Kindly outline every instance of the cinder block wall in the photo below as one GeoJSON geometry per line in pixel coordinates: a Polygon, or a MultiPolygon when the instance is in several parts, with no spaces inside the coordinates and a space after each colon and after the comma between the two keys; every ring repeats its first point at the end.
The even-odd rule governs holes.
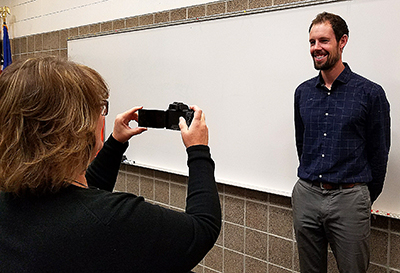
{"type": "MultiPolygon", "coordinates": [[[[263,272],[276,273],[299,272],[298,259],[292,224],[292,212],[290,202],[290,198],[226,185],[219,184],[219,190],[223,214],[223,228],[220,236],[215,246],[194,271],[200,273],[223,272],[227,273],[244,272],[250,273],[263,272]]],[[[151,14],[147,14],[56,31],[20,37],[12,40],[13,60],[24,59],[34,56],[51,55],[67,58],[67,38],[122,31],[138,28],[154,27],[158,24],[165,24],[211,16],[224,16],[231,13],[264,9],[273,13],[275,8],[293,8],[297,4],[312,3],[317,1],[291,0],[235,0],[212,2],[203,5],[187,7],[151,14]]],[[[187,177],[159,171],[126,165],[122,165],[119,175],[116,190],[125,191],[144,196],[149,202],[177,210],[183,210],[185,205],[187,177]]],[[[400,272],[400,220],[376,215],[372,219],[372,229],[371,244],[372,248],[370,272],[383,273],[389,273],[400,272]]],[[[338,272],[332,254],[329,256],[329,272],[338,272]]]]}

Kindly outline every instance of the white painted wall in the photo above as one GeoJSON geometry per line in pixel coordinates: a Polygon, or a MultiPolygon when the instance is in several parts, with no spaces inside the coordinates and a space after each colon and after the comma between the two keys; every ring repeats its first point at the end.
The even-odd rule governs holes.
{"type": "Polygon", "coordinates": [[[11,15],[7,17],[7,21],[10,31],[10,38],[14,38],[28,35],[57,30],[101,22],[160,11],[207,3],[210,0],[110,0],[13,0],[0,0],[0,7],[7,6],[11,8],[11,15]]]}

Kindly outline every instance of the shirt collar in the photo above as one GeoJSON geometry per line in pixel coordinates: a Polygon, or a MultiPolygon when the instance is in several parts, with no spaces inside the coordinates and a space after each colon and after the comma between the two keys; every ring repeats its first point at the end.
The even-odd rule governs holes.
{"type": "MultiPolygon", "coordinates": [[[[350,80],[352,72],[348,64],[344,62],[343,65],[344,63],[345,68],[341,73],[336,79],[334,82],[335,85],[335,82],[346,83],[350,80]]],[[[321,87],[324,86],[324,80],[323,80],[321,72],[319,72],[319,74],[316,78],[315,86],[317,87],[321,87]]]]}

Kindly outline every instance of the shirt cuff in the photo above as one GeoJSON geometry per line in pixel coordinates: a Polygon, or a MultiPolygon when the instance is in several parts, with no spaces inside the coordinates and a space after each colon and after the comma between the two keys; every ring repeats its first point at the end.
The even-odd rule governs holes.
{"type": "Polygon", "coordinates": [[[203,145],[195,145],[187,148],[188,157],[188,161],[187,162],[188,166],[193,162],[197,160],[201,160],[201,159],[209,161],[212,165],[214,168],[214,162],[211,158],[210,150],[209,146],[203,145]]]}

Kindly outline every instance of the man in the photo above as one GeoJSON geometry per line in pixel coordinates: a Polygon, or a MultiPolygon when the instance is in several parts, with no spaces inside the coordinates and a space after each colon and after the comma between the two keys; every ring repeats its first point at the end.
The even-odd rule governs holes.
{"type": "Polygon", "coordinates": [[[350,36],[346,22],[339,16],[325,12],[320,14],[313,20],[309,29],[310,52],[316,69],[320,71],[319,75],[301,84],[295,91],[295,117],[296,145],[300,163],[298,169],[299,179],[293,190],[292,196],[294,225],[298,247],[301,272],[327,272],[327,248],[329,244],[335,256],[340,272],[354,273],[367,271],[369,262],[370,208],[382,190],[385,177],[390,143],[390,126],[389,105],[383,89],[377,84],[352,72],[348,64],[342,61],[342,54],[350,36]]]}

